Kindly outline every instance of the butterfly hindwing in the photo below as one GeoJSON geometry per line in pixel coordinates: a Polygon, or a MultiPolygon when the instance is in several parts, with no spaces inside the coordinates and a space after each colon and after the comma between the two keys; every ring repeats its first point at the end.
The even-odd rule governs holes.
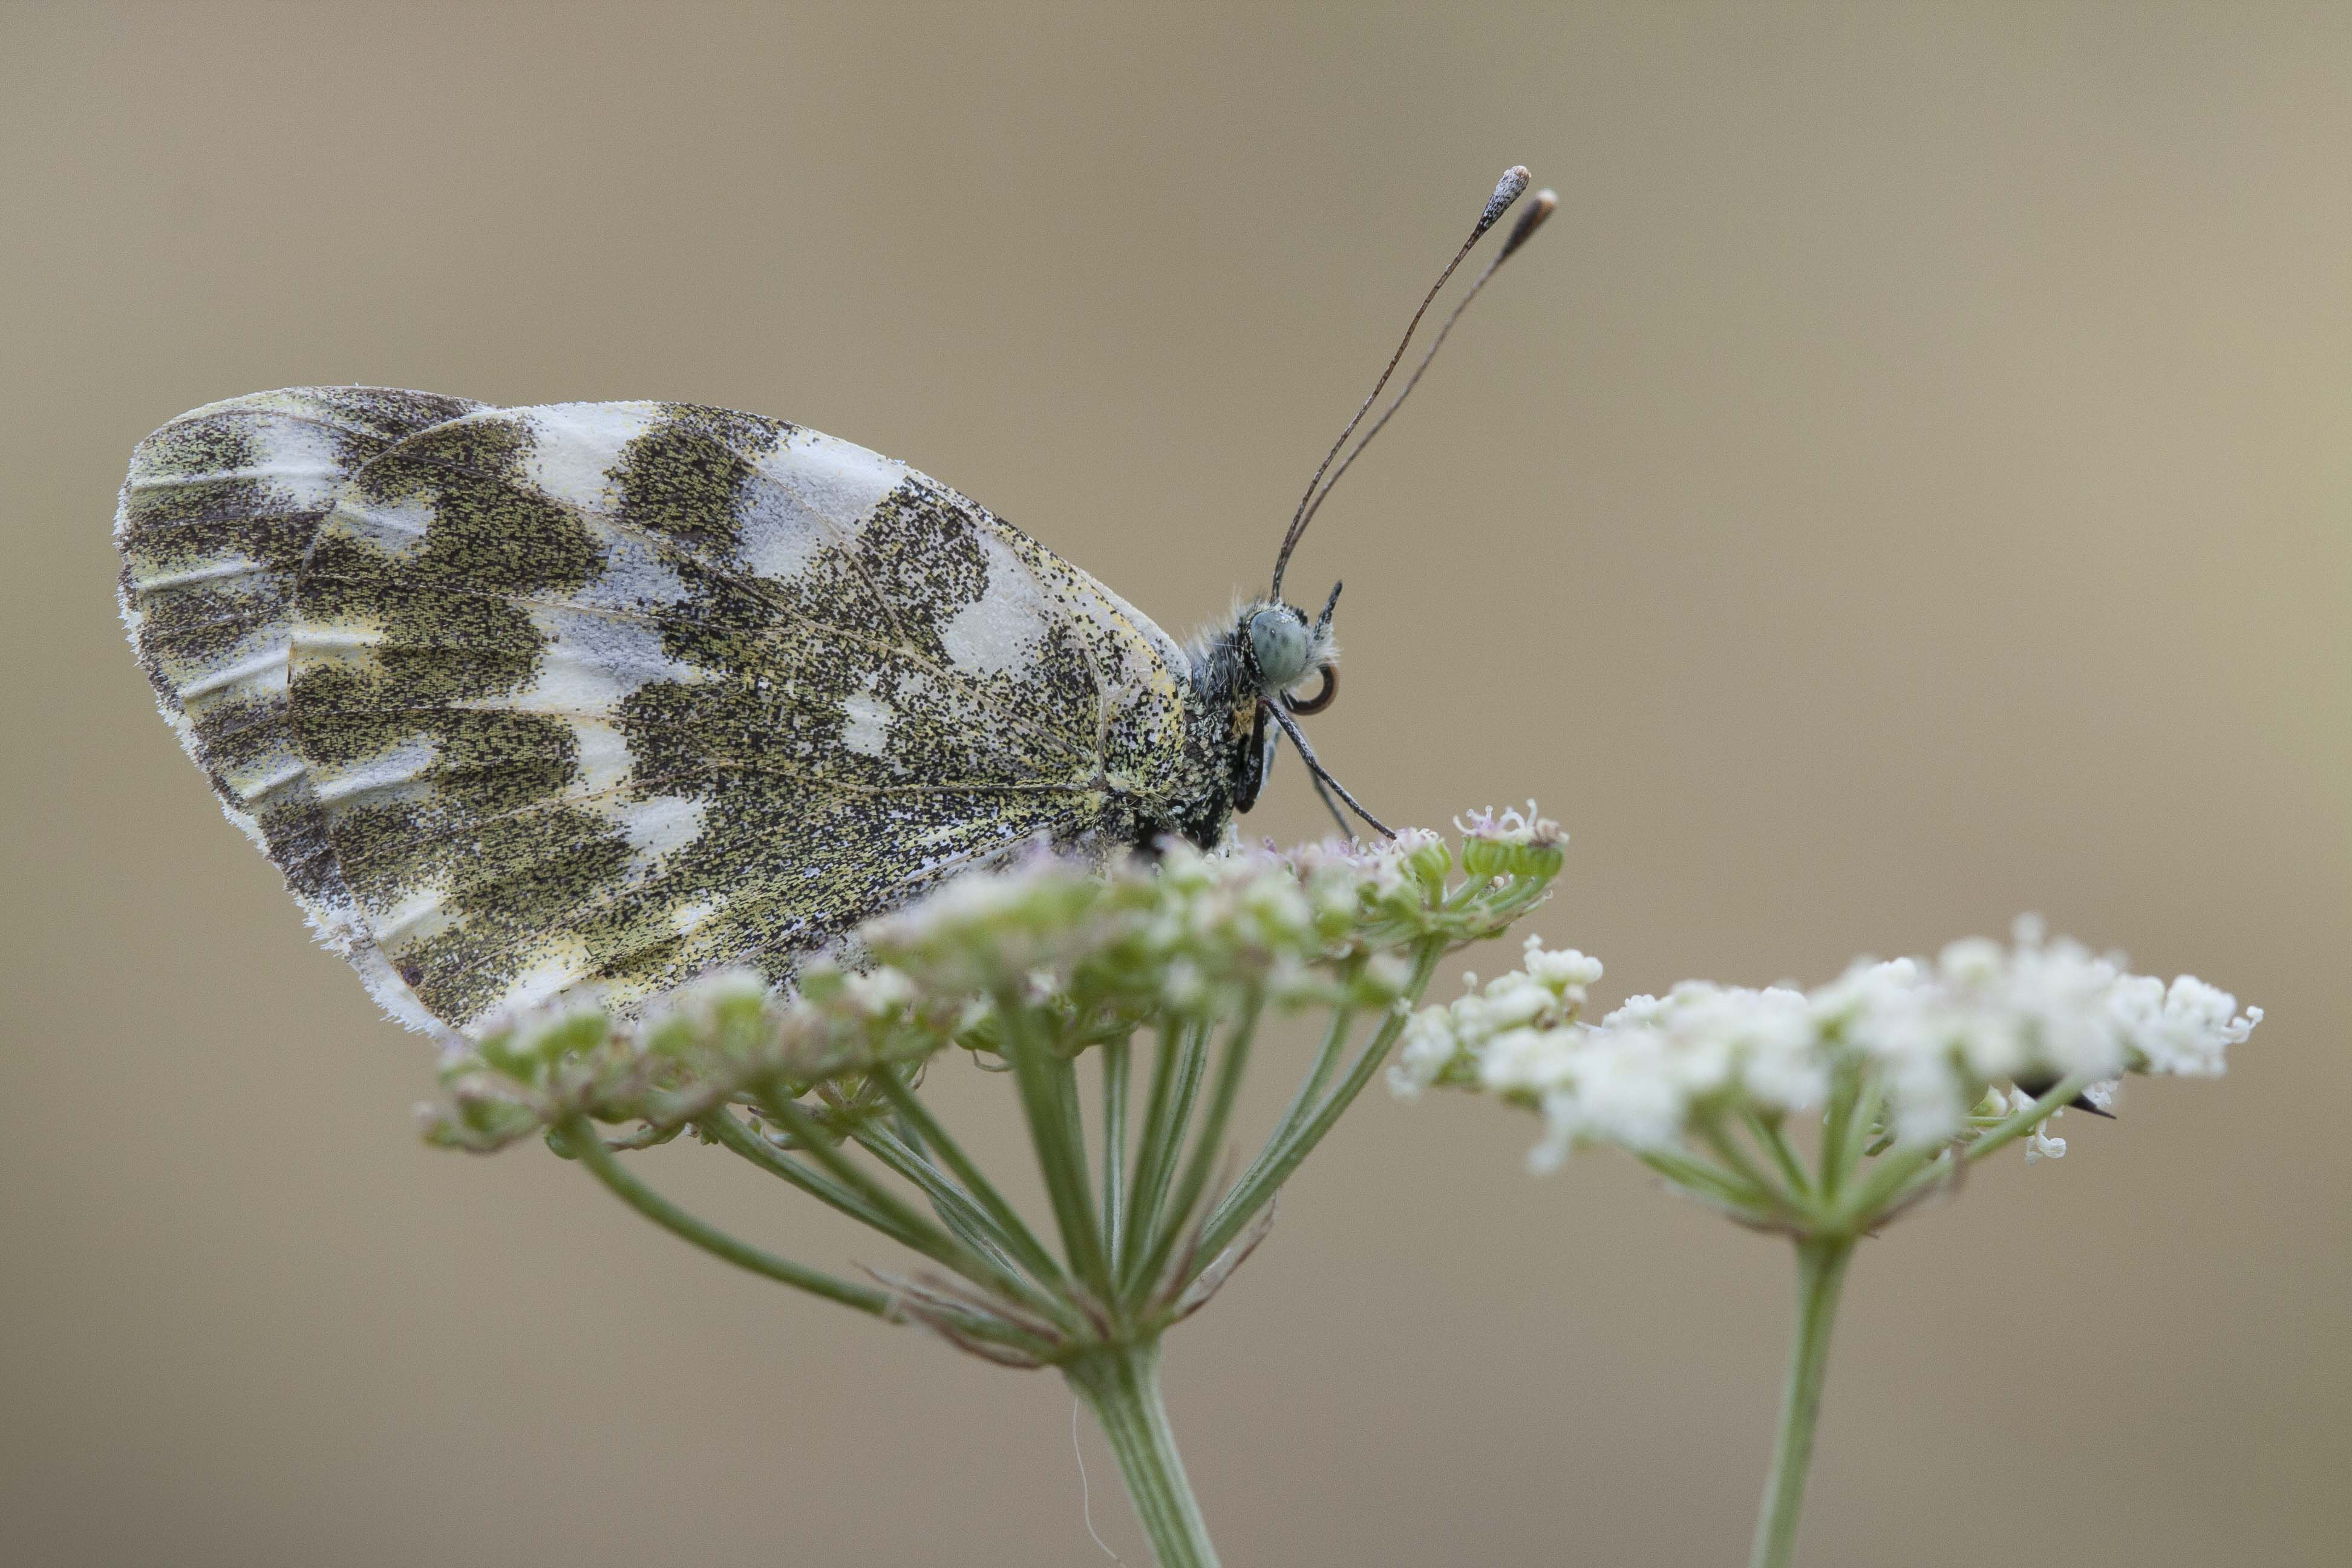
{"type": "MultiPolygon", "coordinates": [[[[198,408],[169,423],[138,446],[121,494],[115,528],[123,617],[164,715],[235,820],[276,862],[321,937],[366,973],[382,972],[335,864],[320,810],[288,718],[288,661],[297,574],[318,528],[344,482],[366,461],[415,432],[479,406],[462,399],[383,388],[324,386],[252,395],[198,408]]],[[[427,1028],[432,1021],[408,1000],[403,1020],[427,1028]]]]}
{"type": "Polygon", "coordinates": [[[291,727],[338,872],[390,967],[372,978],[381,999],[465,1029],[504,1009],[573,991],[625,1006],[719,963],[751,963],[783,980],[798,959],[936,878],[1037,837],[1129,842],[1176,819],[1211,760],[1183,656],[1166,635],[1095,581],[951,490],[860,447],[772,420],[689,405],[607,404],[472,411],[388,446],[351,473],[316,536],[295,591],[291,727]]]}

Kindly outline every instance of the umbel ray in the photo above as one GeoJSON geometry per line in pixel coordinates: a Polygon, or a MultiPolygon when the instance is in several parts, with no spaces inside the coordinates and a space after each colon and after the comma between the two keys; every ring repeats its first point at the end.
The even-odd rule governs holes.
{"type": "MultiPolygon", "coordinates": [[[[1284,569],[1323,500],[1419,381],[1429,357],[1364,429],[1437,293],[1529,183],[1521,167],[1507,173],[1299,501],[1265,594],[1182,647],[1111,590],[949,487],[862,447],[786,422],[702,405],[649,402],[494,407],[451,396],[372,387],[306,387],[237,397],[182,415],[137,447],[116,517],[123,616],[166,716],[236,821],[270,855],[324,941],[349,958],[394,1017],[448,1041],[502,1014],[564,994],[626,1012],[701,972],[746,965],[783,984],[803,959],[947,876],[1040,840],[1099,852],[1177,836],[1208,847],[1257,798],[1280,735],[1288,735],[1327,806],[1388,831],[1322,766],[1298,723],[1336,694],[1335,587],[1315,616],[1282,598],[1284,569]]],[[[1432,342],[1432,356],[1466,304],[1553,209],[1539,192],[1432,342]]]]}

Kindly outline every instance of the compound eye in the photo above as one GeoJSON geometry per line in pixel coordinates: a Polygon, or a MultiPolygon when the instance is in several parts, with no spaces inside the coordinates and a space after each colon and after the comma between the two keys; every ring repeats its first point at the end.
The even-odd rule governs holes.
{"type": "Polygon", "coordinates": [[[1304,677],[1310,653],[1310,636],[1305,625],[1294,615],[1276,609],[1263,610],[1250,619],[1248,632],[1259,679],[1266,689],[1282,690],[1304,677]]]}
{"type": "Polygon", "coordinates": [[[1338,683],[1336,667],[1328,662],[1317,667],[1316,672],[1322,679],[1318,690],[1308,699],[1287,694],[1284,700],[1287,710],[1296,714],[1309,715],[1318,713],[1330,706],[1336,696],[1338,683]]]}

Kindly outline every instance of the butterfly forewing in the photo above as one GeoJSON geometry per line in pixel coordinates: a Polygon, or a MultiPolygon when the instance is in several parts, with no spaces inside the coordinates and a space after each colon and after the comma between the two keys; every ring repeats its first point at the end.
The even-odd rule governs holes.
{"type": "Polygon", "coordinates": [[[328,388],[263,395],[185,416],[142,446],[124,501],[125,602],[142,656],[198,761],[384,1004],[407,1023],[467,1030],[511,1007],[572,992],[626,1005],[719,964],[752,963],[773,976],[933,879],[1037,837],[1125,844],[1181,822],[1216,765],[1215,740],[1174,642],[1101,584],[953,491],[864,448],[773,420],[689,405],[615,403],[499,410],[423,395],[328,388]],[[184,546],[165,543],[168,523],[199,518],[184,546]]]}

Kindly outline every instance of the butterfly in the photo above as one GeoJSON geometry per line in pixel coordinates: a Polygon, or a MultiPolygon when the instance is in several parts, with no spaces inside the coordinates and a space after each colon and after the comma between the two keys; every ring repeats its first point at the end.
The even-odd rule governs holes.
{"type": "MultiPolygon", "coordinates": [[[[747,965],[784,984],[805,959],[948,876],[1039,842],[1103,853],[1179,837],[1208,847],[1254,803],[1286,734],[1346,832],[1340,803],[1387,832],[1319,763],[1297,722],[1336,695],[1335,588],[1315,616],[1281,597],[1282,573],[1346,446],[1411,342],[1412,331],[1317,474],[1286,535],[1269,591],[1181,646],[1118,595],[971,500],[900,462],[785,421],[686,403],[624,402],[500,407],[426,393],[361,386],[295,388],[236,397],[181,415],[136,447],[115,521],[124,621],[165,716],[235,821],[270,856],[323,942],[346,956],[394,1018],[453,1044],[519,1007],[574,996],[625,1012],[713,968],[747,965]]],[[[1528,183],[1512,169],[1412,321],[1528,183]]],[[[1431,345],[1553,205],[1542,192],[1431,345]]]]}

